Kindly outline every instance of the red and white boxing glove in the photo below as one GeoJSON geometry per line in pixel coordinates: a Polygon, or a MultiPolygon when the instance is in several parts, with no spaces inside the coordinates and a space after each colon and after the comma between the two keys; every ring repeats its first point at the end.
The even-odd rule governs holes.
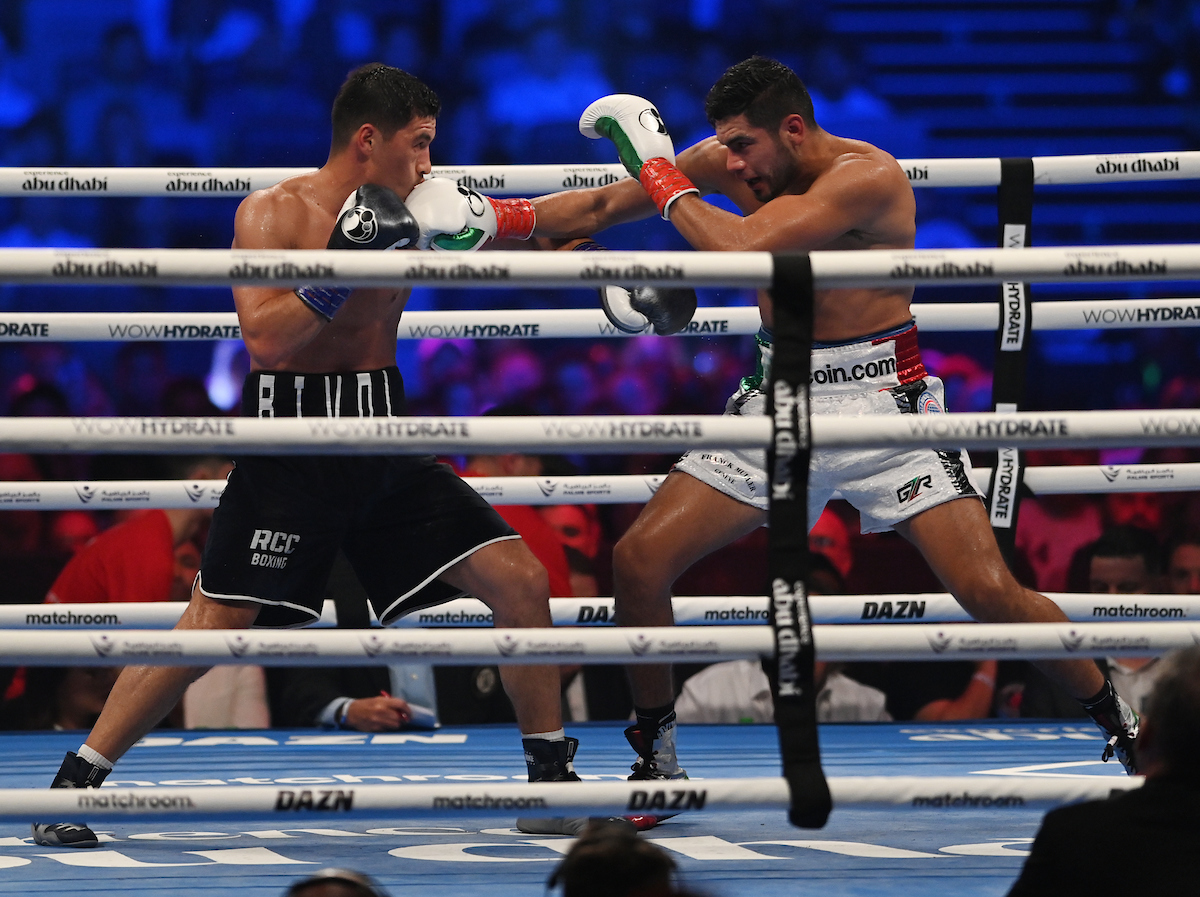
{"type": "Polygon", "coordinates": [[[447,251],[473,251],[491,239],[515,238],[525,240],[532,235],[535,219],[532,203],[525,199],[499,200],[484,196],[447,178],[428,178],[412,190],[406,201],[409,210],[419,223],[421,232],[417,248],[447,251]]]}
{"type": "Polygon", "coordinates": [[[616,145],[620,160],[630,174],[637,178],[655,203],[664,219],[669,219],[670,207],[679,197],[689,194],[700,194],[698,190],[675,165],[675,155],[671,139],[657,109],[648,100],[632,95],[618,94],[604,97],[589,105],[580,118],[579,127],[582,134],[593,139],[608,138],[616,145]]]}

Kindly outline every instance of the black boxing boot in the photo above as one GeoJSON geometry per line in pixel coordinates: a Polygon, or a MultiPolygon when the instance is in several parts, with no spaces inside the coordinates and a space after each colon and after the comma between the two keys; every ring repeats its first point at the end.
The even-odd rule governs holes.
{"type": "Polygon", "coordinates": [[[1138,775],[1136,749],[1136,743],[1140,726],[1140,717],[1115,691],[1110,681],[1106,680],[1100,693],[1087,701],[1080,701],[1083,707],[1108,739],[1100,759],[1106,761],[1115,756],[1129,775],[1138,775]]]}
{"type": "MultiPolygon", "coordinates": [[[[523,742],[529,782],[577,782],[581,780],[573,769],[573,759],[579,744],[578,738],[567,737],[554,742],[538,738],[524,738],[523,742]]],[[[523,833],[540,834],[554,834],[576,836],[591,822],[632,826],[630,822],[621,817],[527,818],[517,818],[516,828],[523,833]]]]}
{"type": "MultiPolygon", "coordinates": [[[[40,846],[86,848],[98,846],[98,838],[85,823],[33,823],[31,827],[34,842],[40,846]]],[[[81,759],[73,752],[68,752],[50,788],[98,788],[110,771],[81,759]]]]}

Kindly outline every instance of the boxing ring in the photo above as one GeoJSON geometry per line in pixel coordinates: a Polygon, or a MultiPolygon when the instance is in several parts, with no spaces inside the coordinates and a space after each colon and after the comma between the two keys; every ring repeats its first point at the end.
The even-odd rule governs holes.
{"type": "MultiPolygon", "coordinates": [[[[822,830],[794,829],[783,811],[796,796],[780,773],[780,726],[683,726],[680,741],[690,780],[659,785],[624,781],[630,757],[618,724],[570,724],[581,740],[578,786],[527,785],[514,728],[487,726],[378,734],[305,730],[153,732],[131,751],[99,792],[45,790],[61,752],[78,747],[79,733],[11,734],[0,741],[0,890],[115,894],[168,892],[277,894],[306,871],[337,864],[367,872],[395,895],[438,887],[537,892],[571,839],[522,835],[511,828],[515,814],[534,806],[545,815],[664,809],[683,811],[645,836],[673,854],[686,885],[710,892],[794,893],[800,877],[833,895],[1007,891],[1046,808],[1141,784],[1098,756],[1105,741],[1091,723],[986,721],[977,725],[867,724],[820,726],[822,763],[836,806],[822,830]],[[29,817],[85,816],[106,842],[99,851],[48,850],[28,842],[29,817]]],[[[666,630],[611,628],[611,599],[555,599],[553,631],[493,630],[483,605],[465,598],[439,609],[441,620],[413,615],[393,630],[332,630],[332,608],[316,629],[300,632],[167,632],[180,610],[148,605],[0,606],[0,654],[11,664],[231,663],[368,665],[410,656],[464,663],[709,661],[776,654],[766,596],[675,599],[680,626],[666,630]]],[[[773,420],[694,415],[627,418],[421,418],[314,421],[217,418],[6,419],[0,427],[0,451],[382,453],[613,452],[781,444],[773,420]]],[[[763,253],[607,253],[603,259],[507,253],[502,260],[481,254],[0,249],[0,279],[11,283],[213,285],[595,286],[600,284],[771,287],[795,260],[763,253]]],[[[815,654],[824,660],[1033,658],[1158,653],[1200,642],[1200,603],[1183,596],[1138,596],[1134,609],[1104,596],[1057,596],[1071,624],[970,624],[948,595],[813,597],[815,654]],[[878,612],[904,601],[905,616],[878,612]]],[[[1050,282],[1200,281],[1200,249],[1189,245],[808,253],[812,286],[1050,282]]],[[[878,445],[983,448],[1200,444],[1200,411],[941,414],[925,420],[798,419],[815,447],[878,445]]],[[[0,195],[239,195],[270,184],[296,170],[0,170],[0,195]]],[[[235,314],[20,314],[0,315],[0,340],[237,339],[235,314]]],[[[214,506],[223,483],[123,481],[100,483],[0,483],[0,509],[214,506]]],[[[620,336],[594,311],[417,312],[404,316],[397,338],[540,338],[620,336]]],[[[1196,326],[1200,300],[1033,302],[1031,329],[1196,326]]],[[[645,502],[662,477],[481,478],[471,483],[493,503],[645,502]]],[[[1034,494],[1197,489],[1200,464],[1030,469],[1021,476],[1034,494]]],[[[1031,172],[1038,184],[1200,177],[1200,153],[1034,159],[1031,172]]],[[[512,166],[435,169],[488,193],[527,195],[617,180],[620,166],[512,166]]],[[[1004,166],[994,160],[900,160],[915,186],[1001,185],[1004,166]]],[[[913,306],[924,331],[997,329],[1006,314],[996,303],[913,306]]],[[[758,329],[756,309],[700,309],[685,335],[745,335],[758,329]]]]}

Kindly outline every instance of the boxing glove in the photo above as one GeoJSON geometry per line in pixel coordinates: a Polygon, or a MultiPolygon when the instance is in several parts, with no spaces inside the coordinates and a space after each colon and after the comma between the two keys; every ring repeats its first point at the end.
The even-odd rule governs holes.
{"type": "MultiPolygon", "coordinates": [[[[361,186],[348,197],[342,206],[327,245],[328,249],[342,250],[359,249],[392,249],[415,245],[420,234],[419,225],[398,195],[387,187],[369,183],[361,186]]],[[[332,320],[333,316],[350,295],[351,288],[302,286],[295,289],[295,294],[311,308],[327,320],[332,320]]]]}
{"type": "Polygon", "coordinates": [[[413,189],[408,198],[408,207],[419,223],[421,233],[417,244],[418,248],[446,251],[473,251],[491,239],[517,238],[528,239],[535,227],[533,204],[524,199],[499,200],[488,197],[446,178],[428,178],[413,189]]]}
{"type": "Polygon", "coordinates": [[[647,100],[633,95],[617,94],[600,98],[587,107],[580,118],[579,129],[583,135],[593,139],[608,138],[616,145],[620,160],[630,174],[636,177],[654,201],[664,219],[669,219],[671,205],[681,196],[700,192],[675,165],[675,155],[671,139],[657,109],[647,100]]]}
{"type": "MultiPolygon", "coordinates": [[[[637,287],[632,289],[611,285],[600,288],[599,293],[602,307],[609,321],[618,329],[627,333],[643,333],[650,324],[657,335],[671,335],[684,330],[690,322],[697,308],[697,296],[692,288],[637,287]]],[[[574,247],[574,251],[604,251],[608,248],[593,241],[586,241],[574,247]]]]}

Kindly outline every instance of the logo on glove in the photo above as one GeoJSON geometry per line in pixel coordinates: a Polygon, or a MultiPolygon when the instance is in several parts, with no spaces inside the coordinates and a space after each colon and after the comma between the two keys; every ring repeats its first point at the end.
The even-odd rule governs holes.
{"type": "Polygon", "coordinates": [[[639,114],[638,120],[642,127],[649,131],[665,135],[667,134],[667,129],[657,110],[653,107],[649,107],[639,114]]]}
{"type": "Polygon", "coordinates": [[[371,209],[364,206],[357,206],[343,217],[341,224],[343,234],[350,240],[357,243],[368,243],[375,238],[377,230],[376,213],[371,209]]]}
{"type": "Polygon", "coordinates": [[[465,197],[469,208],[474,216],[480,217],[485,213],[484,200],[481,194],[464,186],[460,185],[457,187],[459,193],[465,197]]]}

